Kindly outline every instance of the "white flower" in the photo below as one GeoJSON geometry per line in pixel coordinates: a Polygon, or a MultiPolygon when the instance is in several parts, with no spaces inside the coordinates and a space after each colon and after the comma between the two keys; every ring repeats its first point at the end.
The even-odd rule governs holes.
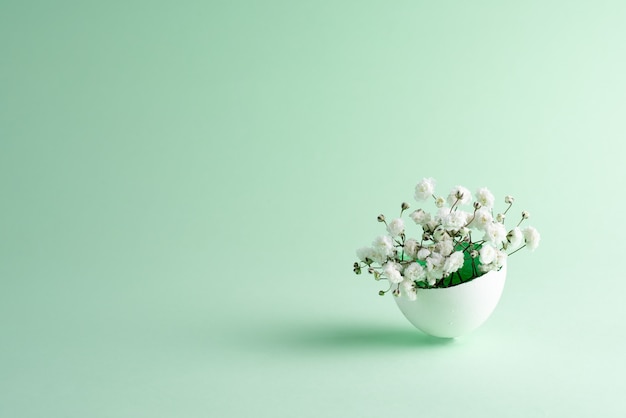
{"type": "Polygon", "coordinates": [[[476,200],[480,203],[482,207],[491,208],[492,208],[495,200],[494,196],[488,189],[483,187],[483,188],[478,189],[476,193],[476,200]]]}
{"type": "Polygon", "coordinates": [[[427,280],[429,285],[431,286],[435,285],[436,281],[442,278],[443,276],[443,270],[439,268],[427,271],[427,280]]]}
{"type": "Polygon", "coordinates": [[[428,231],[434,232],[438,225],[439,225],[438,221],[434,220],[430,220],[430,221],[423,225],[422,226],[425,231],[427,230],[428,231]]]}
{"type": "Polygon", "coordinates": [[[387,226],[387,231],[394,237],[398,236],[404,232],[404,221],[400,218],[396,218],[391,221],[387,226]]]}
{"type": "Polygon", "coordinates": [[[389,282],[396,284],[402,282],[403,278],[400,272],[398,271],[396,263],[392,262],[386,262],[383,267],[383,275],[388,278],[389,282]]]}
{"type": "Polygon", "coordinates": [[[401,285],[404,291],[404,293],[408,298],[409,300],[414,301],[416,300],[417,296],[415,284],[413,281],[409,280],[404,280],[401,285]]]}
{"type": "Polygon", "coordinates": [[[418,263],[415,262],[408,265],[404,271],[404,275],[406,279],[414,281],[420,281],[424,279],[426,273],[423,267],[418,263]]]}
{"type": "Polygon", "coordinates": [[[484,230],[487,225],[493,222],[493,217],[491,213],[490,209],[484,207],[479,209],[475,213],[474,219],[470,225],[472,227],[479,230],[484,230]]]}
{"type": "Polygon", "coordinates": [[[498,268],[503,266],[504,265],[506,261],[508,256],[506,252],[499,250],[497,250],[497,252],[495,260],[495,264],[498,268]]]}
{"type": "Polygon", "coordinates": [[[506,262],[508,256],[506,252],[501,250],[498,250],[488,245],[481,247],[480,258],[481,264],[479,268],[481,272],[485,272],[494,271],[502,267],[506,262]]]}
{"type": "Polygon", "coordinates": [[[430,271],[437,269],[442,266],[444,262],[444,258],[441,254],[436,252],[432,252],[429,257],[426,258],[426,262],[427,270],[430,271]]]}
{"type": "Polygon", "coordinates": [[[416,185],[415,192],[415,199],[418,201],[422,201],[427,199],[431,197],[434,191],[435,185],[435,180],[431,178],[424,178],[416,185]]]}
{"type": "Polygon", "coordinates": [[[420,260],[424,261],[429,256],[431,252],[429,249],[423,248],[417,252],[417,258],[420,260]]]}
{"type": "Polygon", "coordinates": [[[529,250],[534,251],[537,247],[539,243],[540,239],[540,235],[538,231],[533,227],[527,227],[522,231],[526,245],[529,250]]]}
{"type": "Polygon", "coordinates": [[[454,205],[458,201],[458,205],[462,205],[466,204],[470,202],[472,198],[471,192],[466,188],[462,186],[455,186],[451,191],[447,198],[449,205],[454,205]]]}
{"type": "Polygon", "coordinates": [[[363,248],[359,248],[356,252],[357,256],[360,260],[365,262],[366,258],[369,258],[370,260],[374,260],[375,254],[375,252],[373,248],[369,247],[361,247],[363,248]]]}
{"type": "Polygon", "coordinates": [[[382,264],[386,261],[387,257],[393,256],[394,250],[392,239],[388,236],[379,236],[373,241],[372,246],[374,251],[373,254],[373,260],[380,264],[382,264]]]}
{"type": "Polygon", "coordinates": [[[443,240],[436,243],[433,249],[434,251],[435,252],[440,254],[445,257],[449,256],[454,250],[454,244],[452,240],[450,239],[446,239],[448,240],[443,240]]]}
{"type": "Polygon", "coordinates": [[[438,226],[433,233],[433,240],[437,242],[450,239],[449,235],[442,226],[438,226]]]}
{"type": "Polygon", "coordinates": [[[450,273],[454,273],[462,267],[464,263],[464,255],[462,251],[457,251],[450,255],[445,261],[443,268],[444,272],[450,273]]]}
{"type": "Polygon", "coordinates": [[[443,207],[445,204],[445,199],[442,197],[437,197],[435,201],[436,206],[439,208],[443,207]]]}
{"type": "Polygon", "coordinates": [[[489,264],[482,264],[479,266],[479,270],[484,273],[498,269],[495,263],[491,263],[489,264]]]}
{"type": "Polygon", "coordinates": [[[504,225],[500,223],[490,223],[485,228],[485,234],[483,239],[492,243],[497,246],[498,246],[505,242],[506,240],[507,233],[506,229],[504,225]]]}
{"type": "Polygon", "coordinates": [[[434,220],[438,222],[441,222],[443,218],[449,215],[450,213],[450,208],[448,207],[442,207],[438,209],[434,217],[434,220]]]}
{"type": "Polygon", "coordinates": [[[496,249],[493,246],[489,245],[483,245],[480,250],[479,255],[479,257],[481,264],[485,265],[489,265],[490,264],[496,259],[497,253],[496,249]]]}
{"type": "Polygon", "coordinates": [[[411,238],[412,239],[407,239],[404,244],[404,253],[412,259],[416,257],[418,249],[418,244],[416,240],[411,238]]]}
{"type": "Polygon", "coordinates": [[[457,210],[447,214],[443,216],[441,220],[443,227],[447,230],[457,231],[466,225],[468,219],[469,213],[462,211],[457,210]]]}
{"type": "Polygon", "coordinates": [[[523,235],[519,227],[516,227],[509,231],[507,235],[507,239],[508,243],[509,243],[508,248],[514,249],[518,247],[522,243],[523,239],[523,235]]]}
{"type": "Polygon", "coordinates": [[[419,225],[423,225],[431,220],[431,218],[430,214],[426,212],[422,209],[417,209],[409,215],[414,222],[419,225]]]}

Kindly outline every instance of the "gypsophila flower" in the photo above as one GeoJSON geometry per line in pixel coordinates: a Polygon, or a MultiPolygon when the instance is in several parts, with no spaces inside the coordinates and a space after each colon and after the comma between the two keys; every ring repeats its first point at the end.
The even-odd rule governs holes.
{"type": "Polygon", "coordinates": [[[387,230],[391,236],[395,237],[401,235],[404,231],[405,226],[404,225],[404,221],[400,218],[396,218],[391,221],[387,226],[387,230]]]}
{"type": "Polygon", "coordinates": [[[418,244],[416,240],[411,238],[405,241],[404,245],[404,249],[405,255],[412,259],[416,258],[418,249],[418,244]]]}
{"type": "Polygon", "coordinates": [[[388,293],[415,301],[421,288],[442,288],[456,286],[472,280],[490,271],[496,271],[506,267],[507,258],[525,246],[531,251],[537,248],[541,237],[534,227],[520,229],[519,224],[530,216],[527,211],[522,211],[522,221],[511,229],[505,227],[506,216],[514,203],[514,197],[507,195],[503,201],[509,206],[501,208],[491,191],[485,187],[476,189],[474,200],[469,190],[462,186],[455,186],[447,196],[434,196],[435,182],[432,178],[424,178],[415,186],[415,199],[421,201],[433,198],[430,211],[426,206],[408,213],[409,203],[401,203],[400,217],[388,221],[382,213],[377,218],[386,228],[385,234],[377,237],[371,245],[357,249],[356,254],[358,261],[353,264],[354,274],[360,274],[365,270],[376,280],[385,279],[390,282],[390,288],[379,292],[382,296],[388,293]],[[416,225],[405,223],[405,213],[416,225]],[[461,206],[469,204],[473,211],[462,210],[461,206]]]}
{"type": "Polygon", "coordinates": [[[483,188],[478,189],[476,193],[476,199],[479,204],[484,207],[491,208],[492,208],[494,204],[495,199],[494,196],[487,188],[483,187],[483,188]]]}
{"type": "Polygon", "coordinates": [[[493,222],[493,216],[488,208],[479,208],[475,213],[474,219],[469,226],[479,230],[484,230],[486,226],[493,222]]]}
{"type": "Polygon", "coordinates": [[[423,178],[417,185],[415,189],[415,199],[418,201],[422,201],[430,198],[433,194],[435,186],[435,180],[431,178],[423,178]]]}
{"type": "Polygon", "coordinates": [[[464,205],[470,202],[472,198],[471,192],[466,188],[462,186],[455,186],[451,191],[447,199],[448,202],[451,206],[458,202],[458,205],[464,205]]]}
{"type": "Polygon", "coordinates": [[[501,250],[497,250],[496,257],[494,261],[497,267],[498,268],[502,267],[506,262],[508,256],[507,253],[501,250]]]}
{"type": "Polygon", "coordinates": [[[434,217],[434,221],[436,221],[437,225],[442,224],[442,222],[443,218],[449,215],[451,211],[451,207],[440,207],[442,208],[438,208],[434,217]]]}
{"type": "Polygon", "coordinates": [[[497,255],[496,249],[492,246],[487,244],[483,245],[479,252],[479,259],[482,264],[485,265],[491,264],[495,259],[497,255]]]}
{"type": "Polygon", "coordinates": [[[443,240],[450,239],[450,237],[446,230],[441,226],[438,226],[435,230],[433,234],[433,238],[435,242],[438,242],[443,240]]]}
{"type": "Polygon", "coordinates": [[[409,300],[414,301],[417,299],[417,295],[416,291],[415,282],[410,280],[404,280],[401,285],[403,289],[403,293],[406,295],[409,300]]]}
{"type": "Polygon", "coordinates": [[[479,267],[479,271],[483,272],[481,273],[486,273],[490,271],[495,271],[497,268],[497,266],[495,262],[493,262],[489,264],[481,264],[479,267]]]}
{"type": "Polygon", "coordinates": [[[384,263],[388,257],[394,256],[394,249],[392,239],[388,236],[379,236],[374,240],[372,244],[374,261],[380,264],[384,263]]]}
{"type": "Polygon", "coordinates": [[[365,259],[374,260],[375,256],[375,251],[370,247],[362,247],[357,250],[357,257],[361,260],[365,262],[367,260],[365,259]]]}
{"type": "Polygon", "coordinates": [[[507,232],[505,227],[502,223],[493,222],[495,223],[488,224],[485,228],[485,234],[483,238],[484,240],[492,243],[497,246],[500,245],[506,241],[507,232]]]}
{"type": "Polygon", "coordinates": [[[426,212],[422,209],[417,209],[409,215],[414,222],[419,225],[422,225],[430,221],[431,221],[431,217],[429,213],[426,212]]]}
{"type": "Polygon", "coordinates": [[[449,256],[454,250],[454,244],[452,240],[450,239],[446,239],[448,240],[443,240],[439,242],[437,242],[433,248],[435,252],[440,254],[445,257],[449,256]]]}
{"type": "Polygon", "coordinates": [[[417,254],[417,258],[420,260],[424,261],[429,256],[431,252],[430,250],[426,248],[421,248],[423,249],[418,250],[417,254]]]}
{"type": "Polygon", "coordinates": [[[514,249],[518,247],[522,244],[524,238],[522,233],[519,227],[516,227],[507,233],[508,248],[514,249]]]}
{"type": "Polygon", "coordinates": [[[383,265],[383,275],[392,283],[396,284],[402,282],[403,278],[401,274],[398,270],[396,264],[393,262],[388,262],[383,265]]]}
{"type": "Polygon", "coordinates": [[[523,233],[524,238],[526,246],[529,250],[534,251],[537,247],[539,243],[540,239],[540,235],[537,230],[533,227],[528,227],[524,228],[523,233]]]}
{"type": "Polygon", "coordinates": [[[446,214],[441,218],[442,226],[447,230],[457,231],[465,226],[469,217],[469,213],[462,211],[458,210],[446,214]]]}
{"type": "Polygon", "coordinates": [[[442,269],[440,268],[433,268],[435,269],[428,270],[427,273],[427,281],[430,286],[432,286],[436,284],[436,282],[442,278],[444,273],[442,269]]]}
{"type": "Polygon", "coordinates": [[[453,253],[445,260],[444,264],[443,269],[445,273],[453,273],[460,269],[463,265],[464,261],[464,255],[462,251],[458,251],[453,253]]]}
{"type": "Polygon", "coordinates": [[[435,230],[439,225],[439,221],[433,219],[425,224],[422,225],[424,231],[434,232],[435,230]]]}
{"type": "Polygon", "coordinates": [[[438,268],[442,266],[444,262],[444,257],[439,253],[435,252],[431,252],[431,253],[428,258],[427,256],[426,262],[427,270],[431,271],[438,268]]]}
{"type": "Polygon", "coordinates": [[[425,279],[426,273],[423,267],[418,262],[412,262],[403,272],[406,279],[417,281],[421,281],[425,279]]]}

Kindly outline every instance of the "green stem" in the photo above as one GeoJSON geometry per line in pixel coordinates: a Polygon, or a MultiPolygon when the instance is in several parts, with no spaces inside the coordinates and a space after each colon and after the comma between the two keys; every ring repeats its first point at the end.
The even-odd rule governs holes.
{"type": "Polygon", "coordinates": [[[513,203],[512,201],[509,205],[509,207],[507,208],[503,214],[503,215],[507,215],[506,214],[512,206],[513,204],[513,203]]]}
{"type": "Polygon", "coordinates": [[[460,200],[458,197],[450,209],[449,213],[453,212],[452,211],[455,207],[459,201],[460,200]]]}
{"type": "Polygon", "coordinates": [[[506,255],[508,256],[512,255],[519,251],[525,247],[526,247],[526,244],[525,244],[516,250],[506,255]]]}

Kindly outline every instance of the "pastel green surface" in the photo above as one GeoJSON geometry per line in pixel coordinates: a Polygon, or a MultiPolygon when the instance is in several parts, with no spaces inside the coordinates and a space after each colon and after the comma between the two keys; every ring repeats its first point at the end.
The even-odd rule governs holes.
{"type": "Polygon", "coordinates": [[[418,2],[215,2],[21,2],[4,0],[0,12],[0,417],[369,417],[392,416],[465,417],[551,417],[624,416],[624,291],[621,211],[626,203],[623,152],[626,86],[626,6],[622,1],[418,2]],[[543,239],[538,251],[511,256],[504,296],[489,321],[472,335],[447,343],[425,337],[404,320],[391,298],[376,296],[381,284],[351,272],[356,250],[383,231],[374,218],[381,212],[393,216],[404,199],[412,204],[414,184],[424,176],[436,177],[440,191],[461,184],[473,190],[486,185],[500,198],[514,194],[517,211],[528,210],[543,239]]]}

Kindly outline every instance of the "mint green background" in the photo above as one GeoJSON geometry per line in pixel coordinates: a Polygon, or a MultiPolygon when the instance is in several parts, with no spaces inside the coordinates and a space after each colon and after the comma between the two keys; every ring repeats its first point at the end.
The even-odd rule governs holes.
{"type": "Polygon", "coordinates": [[[626,5],[621,1],[333,2],[141,2],[4,2],[0,6],[0,417],[341,417],[420,416],[575,417],[624,415],[624,348],[623,210],[626,203],[623,143],[626,126],[626,5]],[[390,297],[378,298],[379,283],[351,272],[355,248],[369,243],[382,229],[374,220],[380,211],[393,217],[403,199],[413,204],[413,186],[423,176],[435,176],[442,192],[457,184],[490,187],[501,200],[508,192],[517,198],[516,211],[527,209],[543,238],[538,251],[512,256],[504,296],[490,320],[475,333],[447,344],[423,336],[403,318],[390,297]]]}

